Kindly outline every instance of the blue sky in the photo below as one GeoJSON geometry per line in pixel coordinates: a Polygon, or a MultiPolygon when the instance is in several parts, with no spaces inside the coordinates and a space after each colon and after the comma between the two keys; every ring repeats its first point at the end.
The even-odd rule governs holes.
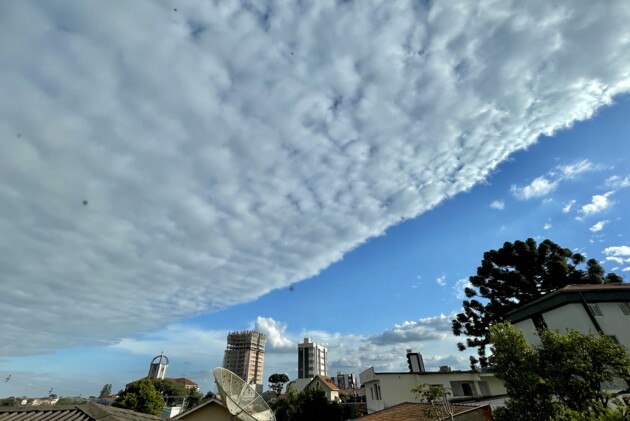
{"type": "Polygon", "coordinates": [[[0,378],[0,396],[45,394],[51,388],[61,395],[96,395],[106,382],[118,388],[146,374],[151,358],[163,351],[171,358],[168,376],[186,376],[212,390],[211,369],[220,364],[229,330],[259,329],[268,335],[265,375],[280,371],[296,377],[296,345],[305,335],[329,347],[330,371],[403,370],[405,349],[421,351],[428,366],[467,368],[468,354],[457,352],[449,321],[461,305],[461,292],[487,250],[500,247],[506,241],[547,238],[601,261],[605,269],[624,275],[630,270],[630,248],[626,220],[629,200],[630,70],[627,3],[533,2],[520,9],[509,2],[470,4],[327,2],[312,5],[277,2],[214,5],[194,0],[174,7],[165,2],[113,2],[98,6],[72,1],[49,3],[23,1],[0,5],[0,90],[8,100],[0,103],[0,233],[3,294],[0,298],[0,378]]]}

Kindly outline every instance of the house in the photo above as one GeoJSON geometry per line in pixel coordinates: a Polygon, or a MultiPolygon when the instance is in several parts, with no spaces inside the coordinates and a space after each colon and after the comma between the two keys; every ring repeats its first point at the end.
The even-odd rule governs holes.
{"type": "MultiPolygon", "coordinates": [[[[436,419],[434,409],[431,405],[426,403],[404,402],[366,416],[360,417],[360,420],[371,421],[430,421],[436,419]]],[[[492,420],[492,411],[489,405],[451,405],[451,409],[453,413],[453,419],[457,421],[483,421],[492,420]]],[[[451,418],[442,418],[446,420],[451,418]]]]}
{"type": "Polygon", "coordinates": [[[316,375],[308,384],[304,389],[318,389],[323,391],[329,401],[340,402],[340,395],[339,397],[340,390],[330,379],[329,377],[320,375],[316,375]]]}
{"type": "Polygon", "coordinates": [[[125,409],[108,406],[103,406],[89,401],[89,403],[78,405],[47,406],[9,407],[0,407],[0,421],[47,421],[51,420],[62,421],[164,421],[158,416],[140,413],[125,409]]]}
{"type": "Polygon", "coordinates": [[[507,392],[502,382],[492,372],[462,371],[438,372],[375,372],[375,368],[371,367],[359,374],[360,381],[365,387],[368,414],[383,410],[405,402],[422,402],[411,390],[421,384],[438,385],[450,389],[452,394],[449,400],[455,402],[475,401],[488,400],[505,395],[507,392]]]}
{"type": "Polygon", "coordinates": [[[218,399],[210,399],[174,417],[175,420],[192,421],[229,421],[233,420],[233,416],[224,405],[222,401],[218,399]]]}
{"type": "Polygon", "coordinates": [[[599,284],[595,285],[568,285],[508,313],[507,318],[515,327],[523,332],[529,344],[538,344],[539,340],[536,334],[537,329],[549,328],[564,332],[568,330],[573,330],[583,333],[597,333],[608,336],[614,341],[624,346],[630,354],[630,284],[599,284]]]}
{"type": "Polygon", "coordinates": [[[199,385],[195,382],[187,378],[166,378],[163,380],[165,380],[183,385],[186,389],[194,389],[195,391],[199,391],[200,389],[199,385]]]}

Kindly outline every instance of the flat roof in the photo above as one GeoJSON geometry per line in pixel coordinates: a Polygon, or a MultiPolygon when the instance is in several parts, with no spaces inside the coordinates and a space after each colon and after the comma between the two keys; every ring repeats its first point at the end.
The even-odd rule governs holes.
{"type": "Polygon", "coordinates": [[[630,302],[630,284],[624,283],[622,284],[568,285],[562,288],[537,299],[507,314],[506,319],[514,323],[530,318],[536,314],[554,309],[567,304],[579,303],[584,301],[588,303],[605,302],[630,302]]]}

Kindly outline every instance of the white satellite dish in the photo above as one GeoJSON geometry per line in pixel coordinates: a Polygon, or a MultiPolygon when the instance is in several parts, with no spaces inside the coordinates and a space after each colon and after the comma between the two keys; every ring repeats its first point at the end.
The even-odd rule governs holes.
{"type": "Polygon", "coordinates": [[[236,374],[224,368],[218,367],[213,372],[220,396],[229,412],[239,420],[246,421],[276,421],[275,415],[263,398],[255,389],[236,374]]]}

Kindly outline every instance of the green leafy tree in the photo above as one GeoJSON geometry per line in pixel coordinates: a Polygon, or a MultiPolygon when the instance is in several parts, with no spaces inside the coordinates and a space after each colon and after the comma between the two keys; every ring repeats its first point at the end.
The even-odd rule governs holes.
{"type": "Polygon", "coordinates": [[[461,342],[457,345],[461,351],[470,348],[477,348],[479,359],[471,357],[473,367],[478,361],[483,368],[491,363],[486,355],[486,347],[489,342],[488,333],[491,325],[503,321],[507,313],[546,294],[570,284],[622,283],[624,279],[613,273],[605,274],[604,270],[595,259],[585,260],[584,256],[547,240],[537,245],[535,240],[530,238],[525,241],[506,242],[501,249],[485,252],[481,264],[477,269],[477,275],[469,277],[470,287],[466,287],[464,291],[467,299],[463,301],[464,311],[458,314],[452,322],[453,333],[458,336],[463,335],[467,336],[466,343],[461,342]],[[579,269],[578,265],[586,263],[586,270],[579,269]]]}
{"type": "Polygon", "coordinates": [[[277,421],[288,421],[292,420],[291,416],[296,412],[298,396],[299,394],[295,388],[289,385],[284,396],[270,403],[271,407],[275,414],[277,421]]]}
{"type": "Polygon", "coordinates": [[[493,346],[494,358],[494,367],[497,377],[503,380],[510,398],[504,407],[498,408],[494,413],[495,420],[521,420],[528,421],[553,419],[557,420],[574,419],[606,419],[608,413],[613,419],[622,412],[605,408],[612,394],[602,389],[602,384],[618,378],[630,378],[630,358],[623,347],[615,343],[607,337],[593,334],[583,334],[573,331],[563,334],[550,330],[540,330],[540,345],[532,348],[525,340],[523,333],[517,330],[508,322],[503,322],[492,327],[490,336],[493,346]]]}
{"type": "Polygon", "coordinates": [[[16,406],[17,404],[17,399],[14,397],[6,397],[8,398],[4,398],[0,399],[0,407],[9,406],[16,406]]]}
{"type": "Polygon", "coordinates": [[[64,405],[80,405],[86,403],[87,403],[87,399],[86,399],[79,397],[60,397],[58,401],[57,401],[55,405],[63,406],[64,405]]]}
{"type": "Polygon", "coordinates": [[[185,404],[185,409],[194,407],[201,402],[203,395],[195,389],[190,389],[179,383],[164,379],[151,379],[156,390],[163,396],[166,405],[172,406],[185,404]]]}
{"type": "Polygon", "coordinates": [[[163,397],[156,389],[153,382],[148,379],[143,379],[132,383],[123,391],[119,395],[113,405],[117,407],[129,409],[138,412],[156,415],[159,415],[165,403],[163,397]]]}
{"type": "Polygon", "coordinates": [[[335,402],[329,402],[324,392],[319,389],[306,389],[298,394],[294,388],[289,386],[284,396],[271,404],[274,411],[277,421],[319,421],[323,420],[330,421],[342,420],[342,412],[340,406],[335,402]]]}
{"type": "Polygon", "coordinates": [[[421,384],[412,389],[412,392],[423,401],[430,404],[431,408],[426,410],[424,415],[432,419],[441,420],[449,419],[453,421],[453,411],[447,397],[451,394],[449,389],[440,385],[435,385],[421,384]]]}
{"type": "Polygon", "coordinates": [[[276,373],[271,375],[268,379],[269,383],[270,383],[270,387],[277,395],[281,394],[285,383],[289,381],[289,377],[285,374],[282,374],[276,373]]]}
{"type": "Polygon", "coordinates": [[[100,395],[99,393],[99,398],[103,398],[109,396],[111,396],[112,388],[112,384],[105,384],[101,390],[100,395]]]}

